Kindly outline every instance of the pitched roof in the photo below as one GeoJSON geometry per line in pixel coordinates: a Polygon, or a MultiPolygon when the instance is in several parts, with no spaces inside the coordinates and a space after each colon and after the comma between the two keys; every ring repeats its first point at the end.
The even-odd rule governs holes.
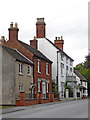
{"type": "Polygon", "coordinates": [[[52,42],[48,39],[46,37],[47,42],[48,41],[55,47],[59,50],[58,53],[59,51],[62,52],[73,61],[74,61],[71,57],[66,54],[62,49],[58,47],[52,42]]]}
{"type": "Polygon", "coordinates": [[[81,80],[86,81],[88,80],[83,76],[83,74],[82,76],[78,70],[74,70],[74,72],[81,80]]]}
{"type": "Polygon", "coordinates": [[[27,44],[19,40],[18,40],[26,49],[34,54],[34,56],[35,56],[44,60],[52,63],[52,61],[50,60],[43,54],[41,52],[30,45],[27,44]]]}
{"type": "MultiPolygon", "coordinates": [[[[2,48],[3,48],[11,55],[17,60],[15,61],[25,62],[23,63],[34,65],[32,61],[31,61],[27,58],[21,54],[19,54],[21,53],[16,50],[14,50],[3,45],[2,44],[2,48]]],[[[1,46],[1,45],[0,44],[0,46],[1,46]]]]}

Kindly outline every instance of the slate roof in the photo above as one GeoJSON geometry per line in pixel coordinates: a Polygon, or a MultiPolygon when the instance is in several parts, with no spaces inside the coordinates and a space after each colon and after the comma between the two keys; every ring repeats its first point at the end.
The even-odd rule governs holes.
{"type": "Polygon", "coordinates": [[[34,54],[34,56],[35,56],[49,62],[52,63],[52,61],[50,60],[43,54],[41,52],[30,45],[27,44],[19,40],[18,40],[27,50],[34,54]]]}
{"type": "Polygon", "coordinates": [[[74,61],[71,57],[66,54],[62,49],[58,47],[52,42],[48,39],[46,37],[47,42],[48,41],[55,47],[59,50],[58,53],[59,51],[62,52],[73,61],[74,61]]]}
{"type": "Polygon", "coordinates": [[[32,61],[28,60],[29,59],[25,57],[16,50],[14,50],[3,45],[2,44],[2,48],[3,48],[11,55],[17,60],[15,61],[25,62],[23,63],[34,65],[32,61]]]}
{"type": "Polygon", "coordinates": [[[88,80],[83,76],[83,74],[82,76],[78,70],[74,70],[74,72],[81,80],[86,81],[88,80]]]}

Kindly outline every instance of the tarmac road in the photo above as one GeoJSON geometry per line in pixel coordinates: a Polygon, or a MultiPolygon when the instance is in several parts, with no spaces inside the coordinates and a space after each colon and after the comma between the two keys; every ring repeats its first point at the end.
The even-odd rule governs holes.
{"type": "Polygon", "coordinates": [[[44,105],[46,104],[30,107],[32,106],[26,107],[26,109],[25,110],[19,111],[14,112],[1,115],[4,117],[2,118],[88,118],[88,99],[84,99],[86,100],[77,100],[63,103],[59,102],[55,104],[48,104],[44,105]]]}

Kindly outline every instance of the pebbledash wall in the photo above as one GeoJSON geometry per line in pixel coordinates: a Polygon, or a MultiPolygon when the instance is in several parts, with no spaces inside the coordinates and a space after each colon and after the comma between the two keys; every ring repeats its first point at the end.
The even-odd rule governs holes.
{"type": "Polygon", "coordinates": [[[16,104],[15,91],[15,59],[10,55],[2,48],[2,105],[11,105],[9,104],[14,105],[16,104]]]}

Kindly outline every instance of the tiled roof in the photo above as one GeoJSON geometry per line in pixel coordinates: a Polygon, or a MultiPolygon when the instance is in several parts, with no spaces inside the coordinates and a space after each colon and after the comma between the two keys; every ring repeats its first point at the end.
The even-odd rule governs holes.
{"type": "Polygon", "coordinates": [[[50,60],[43,54],[41,52],[30,45],[27,44],[19,40],[18,40],[27,50],[34,54],[34,56],[35,56],[44,60],[52,63],[52,61],[50,60]]]}
{"type": "Polygon", "coordinates": [[[73,61],[74,61],[71,57],[66,54],[63,50],[58,47],[52,42],[48,39],[46,37],[47,42],[48,41],[55,47],[60,51],[62,52],[73,61]]]}
{"type": "Polygon", "coordinates": [[[78,70],[74,70],[74,72],[81,80],[86,81],[88,80],[83,76],[83,74],[82,76],[78,70]]]}
{"type": "Polygon", "coordinates": [[[21,54],[19,54],[21,53],[16,50],[14,50],[10,48],[6,47],[2,45],[2,49],[3,47],[9,54],[13,56],[16,60],[17,61],[23,62],[27,64],[31,64],[34,65],[32,61],[28,60],[29,59],[25,57],[21,54]]]}

